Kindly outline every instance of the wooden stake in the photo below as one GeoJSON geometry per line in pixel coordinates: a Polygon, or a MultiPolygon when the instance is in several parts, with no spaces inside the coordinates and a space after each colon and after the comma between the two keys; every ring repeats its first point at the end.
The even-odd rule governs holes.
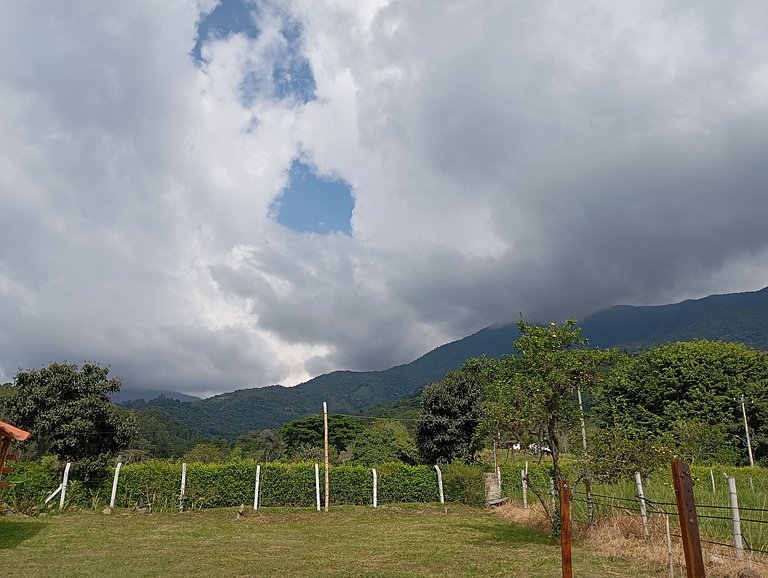
{"type": "Polygon", "coordinates": [[[324,441],[324,456],[325,478],[325,503],[324,508],[325,512],[329,512],[329,441],[328,424],[327,403],[323,401],[324,441]]]}
{"type": "Polygon", "coordinates": [[[561,542],[562,566],[562,574],[563,578],[573,578],[572,568],[571,531],[570,501],[571,499],[570,485],[568,480],[559,480],[560,516],[560,524],[561,530],[560,534],[561,542]]]}
{"type": "Polygon", "coordinates": [[[679,518],[686,565],[687,578],[704,578],[705,575],[693,488],[693,482],[688,463],[680,461],[672,461],[672,468],[673,480],[675,491],[678,514],[679,518]]]}

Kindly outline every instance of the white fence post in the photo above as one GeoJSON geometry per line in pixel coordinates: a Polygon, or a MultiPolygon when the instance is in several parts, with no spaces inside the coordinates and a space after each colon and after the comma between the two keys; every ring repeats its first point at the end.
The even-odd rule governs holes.
{"type": "Polygon", "coordinates": [[[668,561],[669,577],[674,578],[674,562],[672,546],[670,528],[669,520],[669,516],[665,511],[663,515],[665,522],[665,539],[667,550],[668,561]]]}
{"type": "Polygon", "coordinates": [[[253,506],[254,512],[258,510],[259,495],[260,487],[260,483],[261,465],[257,465],[255,482],[254,491],[254,499],[253,506]]]}
{"type": "Polygon", "coordinates": [[[637,496],[639,501],[640,507],[640,512],[645,536],[649,537],[648,522],[646,504],[643,491],[642,478],[640,472],[635,472],[635,479],[637,491],[637,496]]]}
{"type": "Polygon", "coordinates": [[[717,493],[716,492],[715,480],[713,471],[710,467],[710,474],[712,490],[713,493],[717,493]]]}
{"type": "Polygon", "coordinates": [[[555,484],[554,479],[551,475],[549,479],[550,486],[550,490],[551,504],[552,512],[555,512],[556,508],[556,501],[555,484]]]}
{"type": "Polygon", "coordinates": [[[528,509],[527,492],[527,478],[525,470],[521,468],[522,491],[523,505],[524,509],[528,509]]]}
{"type": "Polygon", "coordinates": [[[179,510],[183,512],[183,505],[185,490],[186,481],[187,463],[182,463],[182,472],[180,490],[180,499],[179,510]]]}
{"type": "Polygon", "coordinates": [[[444,492],[443,487],[442,474],[440,469],[437,464],[433,466],[437,473],[438,486],[440,503],[445,505],[444,492]]]}
{"type": "Polygon", "coordinates": [[[373,507],[377,509],[377,473],[376,469],[372,469],[373,491],[373,507]]]}
{"type": "Polygon", "coordinates": [[[732,476],[728,476],[727,480],[729,493],[732,521],[732,533],[737,560],[742,560],[744,556],[743,551],[742,537],[740,523],[740,515],[737,496],[735,478],[732,476]]]}
{"type": "Polygon", "coordinates": [[[316,502],[316,506],[318,513],[321,509],[320,485],[319,472],[319,464],[315,463],[315,482],[316,502]]]}
{"type": "Polygon", "coordinates": [[[118,462],[116,466],[114,476],[111,495],[110,504],[110,508],[114,508],[118,483],[119,475],[122,463],[118,462]]]}
{"type": "Polygon", "coordinates": [[[61,488],[60,503],[59,507],[63,510],[68,481],[69,471],[70,471],[71,463],[67,462],[64,472],[63,477],[61,488]]]}

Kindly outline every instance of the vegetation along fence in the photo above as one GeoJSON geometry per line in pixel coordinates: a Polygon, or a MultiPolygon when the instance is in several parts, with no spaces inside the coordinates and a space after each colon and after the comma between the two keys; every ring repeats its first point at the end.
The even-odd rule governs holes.
{"type": "MultiPolygon", "coordinates": [[[[707,560],[730,558],[768,563],[768,471],[759,468],[713,467],[691,467],[691,477],[694,485],[695,505],[701,544],[707,560]]],[[[677,575],[677,569],[685,566],[680,543],[682,538],[672,475],[666,468],[647,476],[638,475],[612,483],[593,483],[589,496],[583,484],[573,484],[571,516],[575,526],[583,528],[626,514],[637,520],[632,531],[667,551],[670,575],[677,575]]],[[[504,493],[521,503],[531,505],[538,501],[526,485],[533,485],[549,499],[549,468],[542,464],[513,463],[501,466],[504,493]]],[[[567,466],[564,476],[575,479],[567,466]]]]}
{"type": "MultiPolygon", "coordinates": [[[[212,508],[255,503],[256,480],[258,471],[258,507],[316,507],[318,492],[324,502],[324,483],[317,484],[315,463],[271,463],[261,464],[248,460],[225,464],[183,463],[157,460],[151,460],[139,463],[124,465],[118,470],[105,471],[102,484],[89,488],[71,477],[66,485],[64,507],[103,508],[111,503],[118,507],[135,507],[140,503],[156,511],[175,509],[212,508]]],[[[376,504],[401,502],[439,502],[441,494],[437,478],[441,478],[445,501],[478,505],[484,502],[484,490],[481,466],[454,464],[442,466],[440,473],[433,467],[393,463],[378,465],[375,470],[361,466],[339,466],[330,468],[329,493],[331,504],[374,505],[374,474],[376,479],[376,504]]],[[[0,492],[0,499],[20,511],[43,506],[44,502],[63,483],[58,468],[47,462],[19,463],[9,487],[0,492]]]]}

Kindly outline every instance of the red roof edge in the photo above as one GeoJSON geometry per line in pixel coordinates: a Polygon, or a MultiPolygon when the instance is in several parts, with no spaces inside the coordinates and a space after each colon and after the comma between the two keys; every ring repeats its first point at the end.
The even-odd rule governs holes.
{"type": "Polygon", "coordinates": [[[0,422],[0,434],[5,434],[5,436],[13,438],[19,441],[24,441],[31,436],[30,432],[21,429],[1,421],[0,422]]]}

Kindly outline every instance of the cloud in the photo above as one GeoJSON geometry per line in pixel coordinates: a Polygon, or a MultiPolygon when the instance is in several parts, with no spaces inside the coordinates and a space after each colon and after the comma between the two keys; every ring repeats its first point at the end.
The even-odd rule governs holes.
{"type": "Polygon", "coordinates": [[[304,0],[253,2],[254,32],[198,36],[198,27],[217,2],[128,2],[14,3],[0,23],[0,122],[0,379],[9,381],[17,369],[63,359],[109,362],[128,387],[159,387],[203,394],[274,383],[292,384],[330,369],[378,369],[409,361],[436,345],[522,313],[538,321],[584,314],[619,302],[656,303],[715,293],[764,287],[768,255],[765,151],[768,147],[768,42],[760,26],[768,11],[760,1],[724,7],[714,2],[592,2],[570,5],[489,0],[482,5],[461,0],[435,2],[304,0]],[[351,235],[298,233],[276,223],[269,212],[288,182],[290,166],[297,158],[350,184],[355,203],[351,235]],[[281,78],[299,66],[315,83],[296,81],[297,95],[281,78]]]}

